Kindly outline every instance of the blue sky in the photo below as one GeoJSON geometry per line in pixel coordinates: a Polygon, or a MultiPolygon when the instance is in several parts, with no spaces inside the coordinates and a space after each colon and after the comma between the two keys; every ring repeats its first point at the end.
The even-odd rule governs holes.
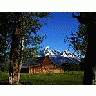
{"type": "MultiPolygon", "coordinates": [[[[42,26],[38,33],[40,33],[42,35],[46,34],[46,39],[42,42],[43,43],[39,45],[43,46],[42,45],[44,46],[41,50],[45,48],[46,46],[50,46],[48,47],[52,50],[57,49],[61,51],[64,51],[68,49],[69,44],[68,42],[64,43],[64,39],[66,36],[67,35],[68,37],[72,35],[70,35],[72,31],[73,32],[76,32],[78,27],[78,23],[77,19],[73,18],[72,17],[72,13],[70,12],[68,12],[68,14],[61,12],[52,12],[52,14],[53,18],[49,18],[47,21],[47,19],[43,19],[47,24],[42,26]]],[[[69,51],[73,53],[74,53],[74,50],[71,48],[69,48],[69,51]]]]}

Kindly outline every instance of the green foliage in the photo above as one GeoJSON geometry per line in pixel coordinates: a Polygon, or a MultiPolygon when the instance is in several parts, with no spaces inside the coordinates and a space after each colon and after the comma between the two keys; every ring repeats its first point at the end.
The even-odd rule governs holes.
{"type": "Polygon", "coordinates": [[[9,66],[5,64],[1,64],[0,67],[2,72],[8,72],[9,70],[9,66]]]}
{"type": "Polygon", "coordinates": [[[78,22],[83,26],[84,24],[85,28],[82,29],[81,27],[82,32],[81,33],[83,32],[83,36],[86,38],[84,39],[85,41],[81,47],[80,51],[81,49],[81,51],[85,49],[87,49],[84,51],[87,51],[83,54],[85,54],[85,60],[83,61],[86,61],[80,64],[83,65],[82,71],[83,69],[84,71],[84,80],[83,84],[86,85],[92,85],[93,79],[94,77],[95,79],[95,75],[92,73],[94,73],[93,70],[95,67],[95,62],[94,64],[95,60],[95,56],[89,55],[95,52],[94,50],[96,49],[96,47],[94,45],[94,41],[95,37],[96,37],[94,33],[95,33],[96,27],[96,12],[80,12],[79,15],[75,15],[73,12],[73,17],[78,19],[78,22]],[[93,50],[94,52],[92,52],[93,50]],[[93,46],[95,47],[92,47],[93,46]],[[90,62],[92,63],[89,63],[90,62]]]}
{"type": "Polygon", "coordinates": [[[9,85],[9,81],[8,83],[9,77],[9,73],[7,72],[0,72],[0,85],[9,85]]]}
{"type": "Polygon", "coordinates": [[[76,32],[75,36],[70,37],[70,42],[73,46],[74,50],[79,51],[80,50],[83,55],[85,55],[87,50],[88,42],[87,28],[88,27],[82,24],[79,24],[78,28],[78,32],[76,32]]]}
{"type": "Polygon", "coordinates": [[[62,67],[64,71],[80,71],[81,66],[79,64],[71,63],[66,63],[62,64],[62,67]]]}
{"type": "Polygon", "coordinates": [[[70,38],[71,39],[71,43],[76,51],[80,50],[82,54],[86,55],[87,50],[88,46],[88,39],[90,36],[90,41],[91,39],[92,38],[93,38],[93,35],[91,36],[92,33],[89,35],[87,35],[91,32],[92,32],[94,33],[95,28],[96,24],[96,13],[94,12],[79,12],[78,14],[75,12],[73,12],[73,16],[72,14],[73,18],[77,18],[79,23],[78,30],[79,31],[75,34],[76,35],[70,38]]]}
{"type": "Polygon", "coordinates": [[[79,20],[77,21],[81,21],[80,22],[78,26],[78,31],[76,32],[71,32],[70,36],[71,35],[70,37],[67,36],[64,40],[64,42],[69,41],[70,42],[69,46],[72,46],[74,50],[78,53],[81,53],[81,55],[85,55],[87,51],[88,43],[88,36],[87,32],[88,30],[88,26],[85,24],[89,22],[89,20],[87,17],[87,15],[88,15],[90,14],[86,12],[82,12],[78,13],[80,12],[76,12],[74,13],[73,11],[73,16],[72,14],[73,18],[77,18],[79,20]],[[84,20],[86,19],[88,19],[87,21],[84,20]],[[84,21],[86,22],[84,24],[83,20],[84,21]]]}
{"type": "Polygon", "coordinates": [[[36,46],[35,47],[40,45],[45,38],[47,36],[41,36],[37,35],[37,33],[40,29],[44,23],[45,22],[41,19],[39,18],[47,18],[47,19],[51,17],[51,13],[47,12],[0,12],[0,30],[1,28],[0,35],[0,61],[1,63],[5,61],[6,61],[4,57],[9,54],[6,54],[6,51],[9,51],[11,54],[10,53],[10,57],[14,50],[12,49],[16,48],[14,47],[21,48],[20,45],[21,47],[20,43],[22,39],[19,39],[23,37],[21,36],[24,36],[24,46],[26,47],[27,45],[31,45],[32,47],[36,46]],[[16,30],[16,28],[19,28],[20,29],[20,33],[18,38],[14,38],[16,30]],[[35,37],[34,35],[35,33],[35,37]],[[15,41],[17,42],[14,42],[15,41]]]}
{"type": "Polygon", "coordinates": [[[22,56],[23,56],[23,60],[25,62],[27,59],[36,59],[36,55],[40,54],[39,49],[41,46],[39,46],[42,43],[43,40],[47,38],[45,36],[40,37],[39,35],[35,35],[35,36],[28,36],[29,37],[25,36],[24,44],[25,44],[24,51],[23,51],[23,55],[22,56]],[[29,45],[29,46],[26,46],[26,45],[29,45]],[[28,39],[26,40],[26,39],[28,39]],[[27,38],[26,37],[27,37],[27,38]],[[31,46],[31,47],[30,47],[31,46]]]}
{"type": "Polygon", "coordinates": [[[39,54],[38,51],[39,47],[38,49],[38,46],[37,46],[33,48],[30,48],[28,47],[24,49],[23,53],[22,57],[23,55],[23,63],[26,63],[27,59],[29,59],[27,60],[31,59],[29,60],[36,59],[36,55],[39,54]]]}

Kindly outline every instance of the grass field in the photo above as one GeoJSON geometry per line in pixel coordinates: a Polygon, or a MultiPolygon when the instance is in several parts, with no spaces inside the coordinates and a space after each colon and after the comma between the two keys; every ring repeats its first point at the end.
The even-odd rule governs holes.
{"type": "MultiPolygon", "coordinates": [[[[68,71],[64,73],[43,73],[35,74],[37,73],[32,74],[28,73],[21,73],[20,81],[20,85],[83,85],[83,81],[84,71],[68,71]]],[[[1,72],[0,75],[0,84],[4,85],[8,84],[8,79],[9,73],[7,73],[1,72]]]]}

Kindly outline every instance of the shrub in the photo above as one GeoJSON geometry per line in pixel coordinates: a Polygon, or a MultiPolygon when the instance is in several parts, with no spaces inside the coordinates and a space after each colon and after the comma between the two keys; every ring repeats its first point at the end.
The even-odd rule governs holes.
{"type": "Polygon", "coordinates": [[[1,64],[0,67],[1,71],[4,72],[8,72],[9,70],[9,66],[8,66],[5,64],[1,64]]]}
{"type": "Polygon", "coordinates": [[[64,71],[80,71],[80,65],[79,64],[71,63],[65,63],[61,65],[64,71]]]}

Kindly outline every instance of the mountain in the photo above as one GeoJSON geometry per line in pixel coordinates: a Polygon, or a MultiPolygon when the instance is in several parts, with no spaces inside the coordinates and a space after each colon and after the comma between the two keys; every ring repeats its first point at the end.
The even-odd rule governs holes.
{"type": "Polygon", "coordinates": [[[60,51],[55,49],[56,50],[51,51],[53,52],[55,56],[61,56],[61,52],[60,51]]]}
{"type": "Polygon", "coordinates": [[[74,59],[75,60],[76,59],[80,61],[80,57],[73,53],[72,54],[69,50],[65,50],[67,51],[64,51],[62,56],[74,59]]]}
{"type": "MultiPolygon", "coordinates": [[[[36,55],[37,59],[41,59],[39,61],[43,58],[46,58],[44,57],[49,56],[52,61],[56,64],[61,65],[65,63],[69,63],[69,64],[73,63],[78,64],[80,63],[80,58],[76,55],[72,53],[68,50],[67,50],[63,52],[59,52],[61,51],[54,49],[56,50],[51,50],[48,45],[41,54],[36,55]]],[[[35,60],[27,60],[27,65],[31,65],[29,64],[33,65],[32,64],[34,65],[36,62],[39,63],[35,60]]]]}
{"type": "Polygon", "coordinates": [[[56,50],[51,50],[48,45],[44,50],[44,52],[43,52],[39,55],[37,56],[40,57],[44,57],[49,56],[52,60],[54,63],[61,65],[63,63],[80,63],[80,58],[76,55],[72,53],[68,50],[67,50],[63,52],[59,52],[61,51],[54,49],[56,50]]]}
{"type": "Polygon", "coordinates": [[[54,56],[52,57],[56,56],[54,57],[58,56],[62,56],[70,58],[70,57],[76,59],[80,60],[79,59],[81,58],[76,55],[72,53],[68,50],[64,51],[63,53],[58,50],[54,49],[56,50],[50,50],[48,45],[44,50],[44,52],[45,56],[49,55],[49,57],[50,57],[54,56]]]}
{"type": "Polygon", "coordinates": [[[53,57],[52,56],[54,57],[55,56],[54,52],[52,52],[49,48],[49,46],[47,46],[44,51],[45,56],[49,55],[49,57],[53,57]]]}

